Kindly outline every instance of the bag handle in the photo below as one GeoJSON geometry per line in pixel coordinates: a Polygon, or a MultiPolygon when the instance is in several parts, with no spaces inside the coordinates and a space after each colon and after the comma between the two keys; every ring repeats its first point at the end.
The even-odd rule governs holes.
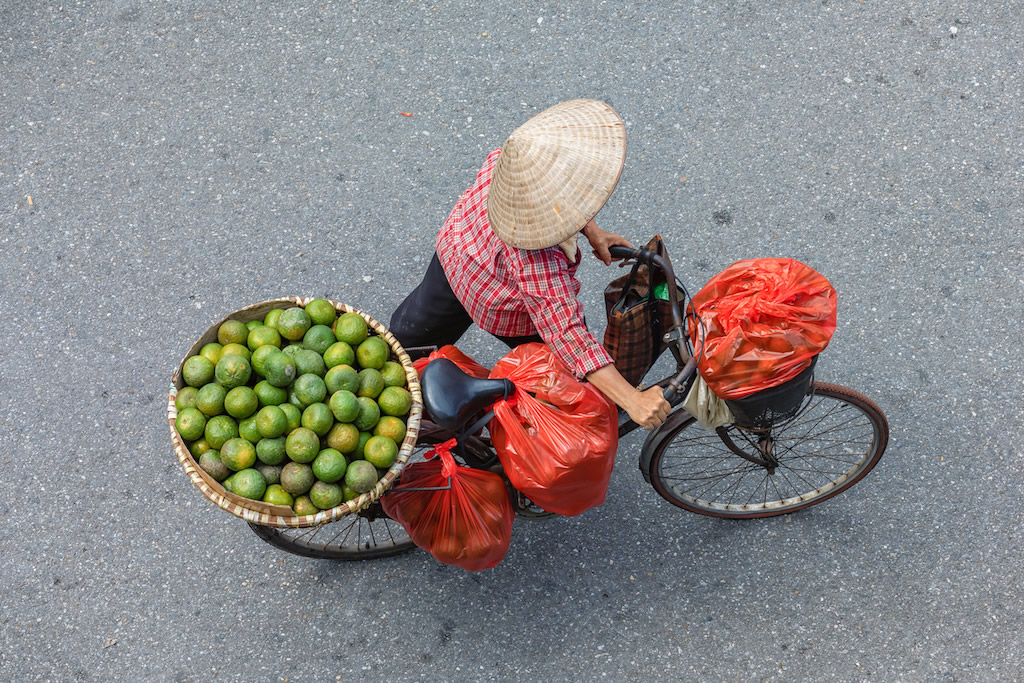
{"type": "MultiPolygon", "coordinates": [[[[627,280],[623,287],[623,298],[633,285],[638,273],[638,270],[641,265],[641,261],[639,258],[635,260],[627,280]]],[[[647,249],[654,242],[654,250],[649,250],[659,255],[663,255],[664,251],[664,244],[660,235],[655,235],[648,244],[643,248],[647,249]]],[[[653,268],[648,264],[648,270],[650,273],[648,277],[649,283],[646,299],[650,300],[653,296],[654,282],[654,274],[657,269],[653,268]]]]}

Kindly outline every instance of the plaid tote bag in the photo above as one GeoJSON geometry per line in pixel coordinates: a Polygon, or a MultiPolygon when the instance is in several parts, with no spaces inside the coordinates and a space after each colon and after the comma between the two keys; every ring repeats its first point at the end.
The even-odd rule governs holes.
{"type": "MultiPolygon", "coordinates": [[[[638,385],[667,347],[662,338],[665,332],[672,324],[670,302],[653,297],[653,290],[666,279],[658,268],[653,269],[637,261],[629,273],[612,281],[604,291],[607,317],[604,345],[612,358],[618,371],[634,386],[638,385]]],[[[665,251],[662,239],[657,234],[644,248],[663,255],[665,251]]],[[[680,291],[679,302],[683,298],[680,291]]]]}

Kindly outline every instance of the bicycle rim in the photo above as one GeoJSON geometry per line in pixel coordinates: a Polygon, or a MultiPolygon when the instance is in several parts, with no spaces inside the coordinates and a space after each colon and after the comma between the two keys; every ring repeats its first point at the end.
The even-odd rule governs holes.
{"type": "MultiPolygon", "coordinates": [[[[301,556],[325,559],[350,560],[368,560],[400,554],[417,547],[401,525],[386,516],[380,503],[376,501],[363,511],[346,516],[337,521],[313,527],[301,528],[278,528],[250,524],[251,530],[264,541],[282,550],[301,556]]],[[[410,463],[422,461],[424,455],[433,445],[447,439],[449,435],[425,420],[421,426],[418,442],[410,458],[410,463]]]]}
{"type": "MultiPolygon", "coordinates": [[[[889,429],[885,416],[871,400],[851,389],[824,383],[815,383],[809,404],[797,417],[771,432],[773,442],[771,451],[778,463],[773,475],[761,465],[745,460],[729,449],[716,434],[702,429],[693,417],[684,421],[658,445],[651,459],[651,483],[659,494],[674,505],[697,513],[724,518],[751,518],[787,514],[820,503],[844,491],[859,481],[877,464],[887,445],[889,429]]],[[[758,434],[730,426],[728,434],[740,448],[758,456],[758,434]]]]}

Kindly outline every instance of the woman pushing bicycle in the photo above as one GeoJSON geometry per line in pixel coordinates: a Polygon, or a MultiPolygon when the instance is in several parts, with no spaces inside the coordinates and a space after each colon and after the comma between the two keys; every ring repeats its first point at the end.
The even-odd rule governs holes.
{"type": "Polygon", "coordinates": [[[407,296],[391,317],[390,330],[404,347],[455,344],[473,322],[511,347],[531,341],[543,341],[580,378],[585,378],[639,424],[651,430],[665,421],[671,409],[658,386],[640,392],[622,377],[605,349],[586,328],[576,275],[581,258],[576,236],[582,231],[597,258],[608,265],[614,260],[608,249],[615,245],[633,247],[625,238],[599,228],[593,219],[615,188],[625,160],[625,132],[623,120],[604,102],[580,99],[563,102],[536,115],[512,133],[501,148],[490,153],[472,185],[460,198],[439,233],[434,255],[420,284],[407,296]]]}

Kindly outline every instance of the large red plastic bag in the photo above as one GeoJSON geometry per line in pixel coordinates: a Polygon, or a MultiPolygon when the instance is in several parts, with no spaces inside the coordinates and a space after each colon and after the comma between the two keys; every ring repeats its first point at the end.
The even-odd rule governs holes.
{"type": "Polygon", "coordinates": [[[508,478],[514,487],[543,509],[563,515],[577,515],[604,502],[617,448],[618,429],[616,408],[594,386],[578,381],[572,372],[545,344],[529,343],[515,348],[497,363],[489,375],[493,378],[506,377],[516,385],[517,391],[510,399],[498,401],[494,407],[495,417],[489,424],[491,439],[508,478]]]}
{"type": "Polygon", "coordinates": [[[826,348],[836,327],[836,292],[827,279],[808,266],[793,259],[765,258],[739,261],[712,278],[690,303],[704,325],[691,324],[689,332],[698,358],[698,370],[714,393],[724,399],[737,399],[781,384],[796,376],[810,364],[811,358],[826,348]],[[703,351],[701,355],[701,337],[703,333],[703,351]]]}
{"type": "Polygon", "coordinates": [[[413,362],[413,366],[417,373],[421,374],[423,370],[429,362],[438,358],[445,358],[450,360],[455,363],[458,367],[471,376],[479,378],[486,378],[489,371],[483,366],[453,345],[444,345],[437,350],[432,352],[428,356],[417,359],[413,362]]]}
{"type": "Polygon", "coordinates": [[[417,546],[427,551],[439,561],[473,571],[480,571],[497,565],[508,551],[514,514],[504,481],[498,474],[458,465],[451,454],[455,438],[435,447],[426,457],[438,454],[436,459],[410,465],[402,472],[400,485],[380,499],[388,516],[401,524],[417,546]],[[450,476],[451,490],[419,491],[402,491],[408,488],[446,487],[450,476]]]}

